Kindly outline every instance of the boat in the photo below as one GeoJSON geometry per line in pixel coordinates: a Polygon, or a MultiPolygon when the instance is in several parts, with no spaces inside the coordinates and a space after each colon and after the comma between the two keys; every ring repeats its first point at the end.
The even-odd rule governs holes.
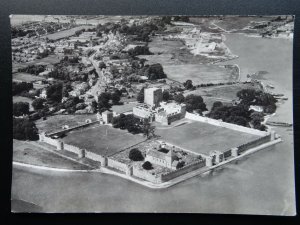
{"type": "Polygon", "coordinates": [[[266,125],[267,124],[268,125],[275,126],[290,127],[293,125],[291,123],[281,122],[277,122],[267,121],[266,125]]]}
{"type": "Polygon", "coordinates": [[[274,89],[274,86],[269,84],[265,85],[269,88],[274,89]]]}
{"type": "Polygon", "coordinates": [[[284,94],[271,94],[275,97],[280,97],[284,96],[284,94]]]}

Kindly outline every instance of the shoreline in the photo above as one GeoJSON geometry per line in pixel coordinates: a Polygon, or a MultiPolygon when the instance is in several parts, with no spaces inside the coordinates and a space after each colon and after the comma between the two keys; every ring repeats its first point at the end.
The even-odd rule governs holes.
{"type": "Polygon", "coordinates": [[[99,169],[87,170],[74,170],[57,168],[27,164],[13,161],[13,165],[18,166],[34,169],[38,169],[46,171],[63,172],[69,172],[76,173],[74,172],[87,173],[99,173],[112,175],[117,176],[152,189],[162,189],[170,187],[194,177],[202,174],[206,175],[207,173],[211,172],[215,169],[222,166],[240,159],[246,156],[276,144],[282,142],[281,137],[272,141],[268,142],[256,147],[250,149],[238,156],[231,158],[209,168],[205,167],[195,170],[175,178],[169,181],[157,184],[146,181],[114,171],[109,169],[105,167],[100,167],[99,169]]]}

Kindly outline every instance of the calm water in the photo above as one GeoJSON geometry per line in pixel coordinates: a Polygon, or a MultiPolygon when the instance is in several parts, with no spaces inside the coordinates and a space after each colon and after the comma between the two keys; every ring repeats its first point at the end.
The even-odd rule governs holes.
{"type": "MultiPolygon", "coordinates": [[[[292,131],[285,128],[276,128],[277,131],[285,141],[273,147],[257,153],[238,163],[229,165],[213,174],[203,178],[197,177],[193,178],[166,190],[151,190],[126,180],[108,175],[97,174],[40,172],[35,170],[25,169],[15,167],[13,173],[12,198],[27,201],[40,206],[47,212],[176,212],[211,213],[273,214],[282,215],[291,215],[295,214],[294,199],[294,179],[292,131]]],[[[274,85],[287,81],[282,86],[282,90],[288,93],[291,89],[291,75],[292,49],[291,42],[281,39],[274,40],[242,37],[238,35],[228,35],[227,44],[234,54],[238,54],[240,58],[234,61],[242,66],[242,73],[255,72],[259,70],[269,71],[266,78],[271,80],[274,85]],[[260,61],[268,59],[266,66],[260,61]]],[[[287,120],[292,114],[286,114],[287,120]]]]}

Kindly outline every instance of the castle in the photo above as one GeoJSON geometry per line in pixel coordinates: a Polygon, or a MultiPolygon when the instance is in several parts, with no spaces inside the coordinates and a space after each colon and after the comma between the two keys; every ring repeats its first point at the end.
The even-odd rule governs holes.
{"type": "Polygon", "coordinates": [[[156,121],[163,124],[164,125],[168,125],[177,120],[181,119],[185,117],[186,109],[186,105],[184,104],[178,104],[174,102],[169,103],[165,102],[162,101],[162,89],[158,88],[148,88],[144,90],[144,103],[137,106],[133,108],[133,115],[134,115],[139,118],[143,119],[147,119],[151,122],[156,121]]]}

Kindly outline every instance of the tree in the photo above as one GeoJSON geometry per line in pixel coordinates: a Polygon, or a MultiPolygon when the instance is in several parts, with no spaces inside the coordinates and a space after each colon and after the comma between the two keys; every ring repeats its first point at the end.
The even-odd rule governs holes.
{"type": "Polygon", "coordinates": [[[14,118],[13,121],[13,137],[14,139],[23,140],[38,140],[38,131],[35,125],[35,123],[27,119],[19,118],[14,118]]]}
{"type": "Polygon", "coordinates": [[[100,113],[101,113],[110,108],[109,99],[110,101],[110,93],[106,92],[103,92],[103,94],[102,92],[98,98],[98,109],[100,113]]]}
{"type": "Polygon", "coordinates": [[[149,51],[149,47],[147,46],[137,46],[128,50],[128,54],[133,57],[137,56],[138,55],[149,55],[153,54],[149,51]]]}
{"type": "Polygon", "coordinates": [[[170,95],[168,91],[166,90],[164,90],[162,94],[162,97],[163,101],[167,101],[166,102],[170,99],[170,95]]]}
{"type": "Polygon", "coordinates": [[[145,119],[143,123],[143,127],[142,128],[144,136],[148,138],[146,139],[152,138],[150,137],[155,137],[155,127],[151,125],[147,119],[145,119]]]}
{"type": "Polygon", "coordinates": [[[180,94],[175,95],[174,98],[175,101],[180,104],[181,102],[182,104],[185,100],[185,96],[184,98],[183,94],[180,93],[180,94]]]}
{"type": "Polygon", "coordinates": [[[163,16],[161,19],[163,23],[167,24],[171,24],[171,17],[169,16],[163,16]]]}
{"type": "Polygon", "coordinates": [[[46,91],[47,97],[50,100],[56,102],[60,102],[62,98],[63,84],[61,83],[57,83],[55,84],[54,84],[48,87],[46,91]]]}
{"type": "Polygon", "coordinates": [[[186,96],[185,98],[186,110],[189,112],[191,112],[195,110],[201,110],[202,112],[207,110],[206,105],[203,101],[203,98],[201,96],[197,95],[189,94],[191,95],[186,96]]]}
{"type": "Polygon", "coordinates": [[[143,68],[144,73],[143,75],[148,77],[149,80],[153,80],[165,78],[167,77],[163,70],[163,68],[161,64],[157,63],[158,64],[147,65],[144,67],[143,68]]]}
{"type": "Polygon", "coordinates": [[[44,106],[44,102],[46,102],[46,100],[42,98],[39,98],[35,99],[32,103],[32,105],[35,111],[42,109],[44,106]]]}
{"type": "Polygon", "coordinates": [[[120,94],[118,92],[114,92],[111,96],[111,99],[114,105],[117,105],[119,103],[120,99],[120,94]]]}
{"type": "Polygon", "coordinates": [[[139,103],[143,103],[144,101],[144,88],[145,90],[144,86],[140,91],[137,96],[137,100],[139,103]]]}
{"type": "Polygon", "coordinates": [[[29,114],[29,103],[27,102],[17,102],[13,104],[13,115],[16,116],[22,116],[24,114],[29,114]]]}
{"type": "Polygon", "coordinates": [[[13,82],[12,85],[12,95],[16,95],[21,93],[25,91],[26,92],[27,92],[31,89],[33,88],[33,84],[32,83],[22,82],[13,82]]]}
{"type": "Polygon", "coordinates": [[[131,149],[129,153],[129,159],[133,161],[140,161],[144,160],[144,157],[141,151],[136,148],[132,149],[131,149]]]}
{"type": "Polygon", "coordinates": [[[187,81],[183,83],[184,86],[186,90],[189,90],[193,88],[194,87],[192,81],[193,80],[185,80],[187,81]]]}
{"type": "Polygon", "coordinates": [[[218,101],[214,102],[212,107],[211,110],[212,111],[213,111],[218,108],[223,106],[223,103],[221,101],[218,101]]]}
{"type": "Polygon", "coordinates": [[[101,61],[99,64],[99,68],[101,69],[105,68],[104,69],[106,68],[106,64],[105,63],[101,61]]]}
{"type": "Polygon", "coordinates": [[[176,169],[178,169],[182,168],[185,164],[185,162],[183,161],[179,161],[177,165],[176,164],[176,169]]]}
{"type": "Polygon", "coordinates": [[[152,162],[146,161],[147,162],[143,163],[142,167],[144,168],[142,169],[149,170],[153,169],[153,167],[151,163],[152,162]]]}

